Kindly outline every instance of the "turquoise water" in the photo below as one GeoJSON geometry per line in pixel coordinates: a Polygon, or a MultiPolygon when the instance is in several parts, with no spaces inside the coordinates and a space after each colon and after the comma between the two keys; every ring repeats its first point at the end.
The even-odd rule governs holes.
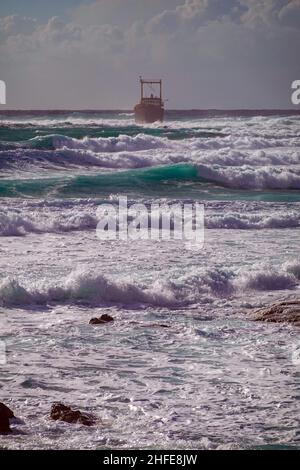
{"type": "Polygon", "coordinates": [[[181,198],[200,200],[248,200],[282,202],[295,202],[300,201],[300,190],[281,191],[255,190],[255,191],[232,189],[217,186],[214,182],[201,177],[195,166],[187,164],[179,164],[179,165],[105,173],[104,174],[71,176],[55,178],[14,179],[0,181],[0,197],[89,197],[108,196],[114,191],[119,194],[134,196],[151,196],[161,198],[181,198]]]}
{"type": "MultiPolygon", "coordinates": [[[[51,139],[47,141],[47,137],[56,134],[71,137],[78,139],[85,137],[117,137],[125,133],[126,135],[135,136],[140,133],[140,128],[135,125],[123,127],[116,126],[112,128],[97,128],[87,125],[74,128],[68,127],[25,128],[21,127],[14,128],[4,127],[0,128],[0,140],[6,142],[17,142],[26,145],[28,140],[36,138],[37,134],[41,137],[40,144],[33,142],[31,147],[48,148],[52,148],[51,143],[51,139]]],[[[221,136],[224,135],[216,130],[202,129],[197,127],[188,129],[169,129],[163,126],[160,128],[151,128],[143,127],[143,134],[160,137],[166,137],[172,140],[178,140],[195,137],[200,138],[204,138],[221,136]]]]}
{"type": "Polygon", "coordinates": [[[243,116],[233,112],[226,116],[211,115],[195,118],[195,113],[170,114],[164,123],[141,126],[135,125],[131,113],[109,112],[89,114],[79,113],[31,115],[0,116],[0,197],[94,197],[125,193],[137,198],[146,196],[164,198],[190,198],[200,200],[240,200],[296,202],[300,200],[300,116],[260,115],[243,116]]]}

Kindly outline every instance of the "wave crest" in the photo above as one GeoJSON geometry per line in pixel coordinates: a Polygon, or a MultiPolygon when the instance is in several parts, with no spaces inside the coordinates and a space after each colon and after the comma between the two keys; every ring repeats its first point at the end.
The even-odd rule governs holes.
{"type": "Polygon", "coordinates": [[[6,278],[0,282],[0,306],[5,307],[39,305],[46,305],[49,303],[87,303],[92,306],[99,306],[107,303],[118,304],[147,304],[157,306],[169,306],[176,305],[177,301],[173,291],[166,286],[155,284],[149,288],[143,288],[131,282],[120,280],[110,279],[101,274],[97,274],[86,271],[73,271],[66,279],[62,287],[58,286],[51,286],[47,288],[34,288],[27,290],[15,279],[6,278]]]}
{"type": "Polygon", "coordinates": [[[74,271],[59,284],[48,285],[41,284],[26,288],[15,279],[7,278],[0,280],[0,307],[28,307],[32,305],[40,305],[44,306],[55,303],[84,304],[94,307],[110,304],[133,305],[147,305],[172,308],[182,307],[192,304],[197,304],[202,301],[206,302],[208,298],[229,298],[246,290],[251,291],[271,291],[293,289],[297,286],[300,276],[300,262],[292,270],[288,267],[273,268],[259,267],[250,271],[245,270],[236,272],[230,269],[216,267],[192,275],[188,273],[176,279],[161,278],[148,286],[142,286],[133,280],[119,279],[88,271],[74,271]]]}
{"type": "Polygon", "coordinates": [[[300,174],[297,174],[299,170],[285,169],[274,167],[257,167],[243,166],[238,168],[232,167],[224,167],[216,165],[210,166],[199,164],[197,166],[199,177],[206,181],[237,189],[300,189],[300,174]]]}

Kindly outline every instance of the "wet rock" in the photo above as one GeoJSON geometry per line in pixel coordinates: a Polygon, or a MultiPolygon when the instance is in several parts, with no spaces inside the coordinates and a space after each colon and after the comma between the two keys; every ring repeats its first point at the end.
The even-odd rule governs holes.
{"type": "Polygon", "coordinates": [[[10,419],[14,418],[15,417],[13,411],[4,404],[0,402],[0,434],[7,434],[11,432],[10,425],[10,419]]]}
{"type": "Polygon", "coordinates": [[[95,424],[96,420],[92,415],[84,414],[78,410],[73,410],[72,408],[61,403],[54,403],[51,408],[50,416],[52,420],[57,420],[64,421],[68,423],[77,423],[82,424],[87,426],[91,426],[95,424]]]}
{"type": "Polygon", "coordinates": [[[112,322],[114,321],[114,318],[107,314],[102,314],[100,318],[92,318],[89,322],[89,324],[102,324],[112,322]]]}
{"type": "Polygon", "coordinates": [[[300,326],[300,300],[292,300],[288,301],[284,301],[278,302],[266,307],[256,310],[252,316],[253,321],[260,321],[282,323],[290,323],[296,326],[300,326]]]}

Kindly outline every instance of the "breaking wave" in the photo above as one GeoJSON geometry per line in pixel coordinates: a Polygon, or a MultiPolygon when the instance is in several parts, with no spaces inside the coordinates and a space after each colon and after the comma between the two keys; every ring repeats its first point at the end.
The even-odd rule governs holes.
{"type": "Polygon", "coordinates": [[[28,233],[62,233],[66,232],[87,230],[96,228],[97,224],[97,218],[91,215],[83,213],[79,214],[65,214],[57,215],[56,217],[49,214],[46,216],[36,216],[0,213],[0,236],[22,236],[28,233]]]}
{"type": "Polygon", "coordinates": [[[176,279],[159,279],[149,286],[143,286],[131,280],[116,279],[88,271],[74,271],[63,281],[59,284],[46,285],[37,285],[27,288],[21,285],[17,279],[5,278],[0,281],[0,307],[26,307],[35,305],[84,303],[90,306],[100,306],[108,304],[139,305],[149,305],[172,308],[199,303],[203,298],[205,302],[208,295],[222,298],[231,297],[247,290],[262,291],[268,291],[292,289],[298,285],[300,269],[300,262],[293,269],[296,275],[285,265],[277,269],[264,267],[260,267],[250,271],[244,270],[237,272],[227,269],[214,268],[191,275],[187,274],[176,279]]]}
{"type": "Polygon", "coordinates": [[[197,166],[199,177],[203,180],[223,186],[238,189],[300,189],[300,169],[285,169],[270,166],[260,167],[256,167],[244,166],[236,168],[237,167],[224,167],[216,165],[210,166],[199,164],[197,166]]]}
{"type": "MultiPolygon", "coordinates": [[[[29,213],[25,211],[12,211],[0,212],[0,236],[22,236],[32,233],[63,233],[75,231],[82,231],[96,229],[98,220],[96,214],[96,207],[88,210],[74,208],[64,211],[62,204],[61,210],[49,212],[30,211],[29,213]]],[[[216,214],[208,212],[205,216],[205,229],[245,230],[282,229],[296,228],[300,227],[300,213],[295,211],[291,211],[286,213],[276,213],[272,214],[256,213],[234,213],[216,214]]]]}
{"type": "MultiPolygon", "coordinates": [[[[150,194],[157,197],[187,197],[197,199],[217,199],[256,198],[259,191],[261,200],[300,200],[300,149],[299,116],[251,116],[235,115],[205,116],[191,113],[184,116],[172,112],[164,124],[158,123],[138,125],[131,119],[133,113],[101,112],[47,113],[43,116],[35,113],[6,116],[1,122],[0,137],[0,197],[90,197],[124,193],[150,194]]],[[[230,213],[226,220],[215,219],[208,222],[208,227],[258,228],[298,226],[298,222],[294,216],[284,219],[271,216],[269,220],[249,218],[247,220],[230,213]]]]}
{"type": "Polygon", "coordinates": [[[90,150],[97,153],[104,152],[136,151],[163,148],[167,147],[169,143],[167,138],[155,137],[143,134],[139,134],[133,137],[124,134],[117,137],[97,138],[93,138],[85,137],[80,140],[62,136],[52,136],[53,147],[57,149],[62,149],[66,148],[71,149],[90,150]]]}
{"type": "Polygon", "coordinates": [[[205,221],[206,228],[211,229],[236,229],[240,230],[263,229],[276,229],[295,228],[300,227],[300,214],[296,212],[290,212],[292,213],[280,214],[256,214],[234,213],[228,213],[220,215],[219,214],[206,216],[205,221]]]}
{"type": "Polygon", "coordinates": [[[143,288],[131,282],[110,279],[101,274],[96,274],[85,272],[78,272],[74,271],[68,276],[61,287],[56,285],[41,289],[35,288],[27,289],[20,285],[16,279],[6,278],[0,282],[0,305],[5,307],[16,306],[45,305],[49,303],[87,303],[92,306],[102,305],[107,303],[112,304],[146,304],[162,306],[169,306],[177,303],[174,293],[165,286],[163,287],[155,284],[149,288],[143,288]]]}
{"type": "Polygon", "coordinates": [[[284,264],[284,266],[285,271],[286,271],[292,275],[297,279],[300,280],[300,262],[298,261],[290,261],[284,264]]]}
{"type": "Polygon", "coordinates": [[[245,274],[244,274],[238,279],[238,283],[240,287],[257,291],[270,291],[292,289],[296,287],[297,283],[297,278],[293,274],[283,271],[277,271],[273,269],[269,269],[267,270],[259,270],[245,274]]]}
{"type": "Polygon", "coordinates": [[[0,196],[7,197],[30,196],[46,196],[53,195],[65,197],[76,197],[109,194],[116,194],[126,191],[139,190],[143,192],[148,190],[155,191],[158,196],[165,190],[175,189],[181,186],[183,182],[190,185],[199,190],[209,188],[213,189],[217,187],[233,190],[300,190],[300,170],[286,169],[270,167],[255,168],[251,167],[223,167],[212,165],[175,164],[124,171],[85,175],[38,179],[0,180],[0,196]],[[168,181],[168,187],[162,183],[168,181]]]}
{"type": "Polygon", "coordinates": [[[300,139],[273,139],[250,137],[244,137],[222,134],[217,131],[211,131],[200,129],[188,129],[184,128],[175,130],[171,128],[145,129],[141,133],[139,128],[128,128],[127,133],[122,133],[120,128],[109,132],[91,130],[92,136],[86,136],[88,130],[84,128],[69,131],[70,136],[63,134],[56,134],[38,135],[34,132],[26,129],[16,137],[14,134],[8,135],[9,141],[2,140],[0,144],[0,150],[25,149],[54,150],[68,149],[94,152],[96,154],[109,152],[140,151],[155,149],[183,150],[192,152],[199,151],[215,151],[214,163],[222,163],[235,166],[250,162],[255,165],[264,163],[279,164],[285,164],[287,159],[296,164],[300,162],[300,139]],[[30,137],[22,140],[26,136],[30,137]]]}

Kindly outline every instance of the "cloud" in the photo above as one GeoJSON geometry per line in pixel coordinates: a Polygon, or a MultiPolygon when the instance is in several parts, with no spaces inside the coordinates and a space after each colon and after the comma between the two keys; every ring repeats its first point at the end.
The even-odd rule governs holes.
{"type": "Polygon", "coordinates": [[[184,3],[171,10],[166,10],[151,19],[148,23],[147,30],[155,34],[176,33],[182,29],[190,32],[196,30],[200,27],[214,21],[224,21],[229,19],[233,19],[244,10],[241,4],[235,0],[222,1],[216,0],[186,0],[184,3]]]}
{"type": "Polygon", "coordinates": [[[38,24],[35,19],[21,18],[15,17],[0,18],[0,35],[3,39],[1,46],[2,52],[10,55],[13,61],[12,54],[27,54],[27,59],[31,59],[38,60],[38,58],[44,59],[47,54],[54,56],[68,56],[71,54],[93,54],[97,51],[100,55],[105,52],[116,52],[122,49],[124,38],[123,32],[118,28],[112,25],[104,25],[83,27],[72,22],[66,23],[62,21],[57,17],[50,18],[46,24],[38,24]]]}
{"type": "Polygon", "coordinates": [[[276,25],[289,26],[299,30],[300,26],[299,18],[300,16],[300,0],[238,0],[248,9],[241,18],[244,23],[255,27],[260,26],[269,26],[276,25]]]}
{"type": "Polygon", "coordinates": [[[149,22],[148,30],[154,33],[165,33],[175,32],[182,28],[190,31],[199,29],[198,28],[211,22],[225,23],[229,21],[234,24],[242,24],[248,27],[269,27],[277,24],[281,24],[299,29],[300,25],[299,19],[300,13],[300,0],[198,0],[185,0],[185,2],[175,8],[164,11],[152,18],[149,22]]]}
{"type": "Polygon", "coordinates": [[[279,19],[279,21],[283,24],[291,26],[297,29],[300,29],[300,0],[291,0],[287,5],[283,6],[278,15],[279,19]]]}
{"type": "Polygon", "coordinates": [[[84,26],[106,24],[110,24],[124,28],[128,28],[138,21],[147,21],[152,17],[164,10],[174,8],[182,3],[182,0],[105,0],[97,0],[89,3],[83,3],[76,8],[72,13],[72,17],[73,21],[84,26]]]}
{"type": "Polygon", "coordinates": [[[136,96],[135,80],[140,74],[161,76],[166,79],[170,99],[170,107],[286,107],[290,106],[290,83],[299,77],[298,48],[300,41],[299,21],[300,0],[163,0],[159,1],[125,0],[100,0],[89,3],[84,3],[74,11],[69,21],[63,21],[58,17],[53,17],[42,23],[33,18],[11,16],[0,18],[0,65],[9,88],[12,83],[16,90],[7,106],[32,101],[32,106],[46,106],[49,101],[53,107],[130,107],[135,102],[136,96]],[[21,89],[27,89],[26,97],[22,95],[21,89]]]}
{"type": "Polygon", "coordinates": [[[9,36],[25,35],[29,35],[33,33],[37,26],[37,21],[33,18],[25,17],[21,17],[17,15],[13,15],[0,18],[0,43],[6,40],[9,36]]]}

